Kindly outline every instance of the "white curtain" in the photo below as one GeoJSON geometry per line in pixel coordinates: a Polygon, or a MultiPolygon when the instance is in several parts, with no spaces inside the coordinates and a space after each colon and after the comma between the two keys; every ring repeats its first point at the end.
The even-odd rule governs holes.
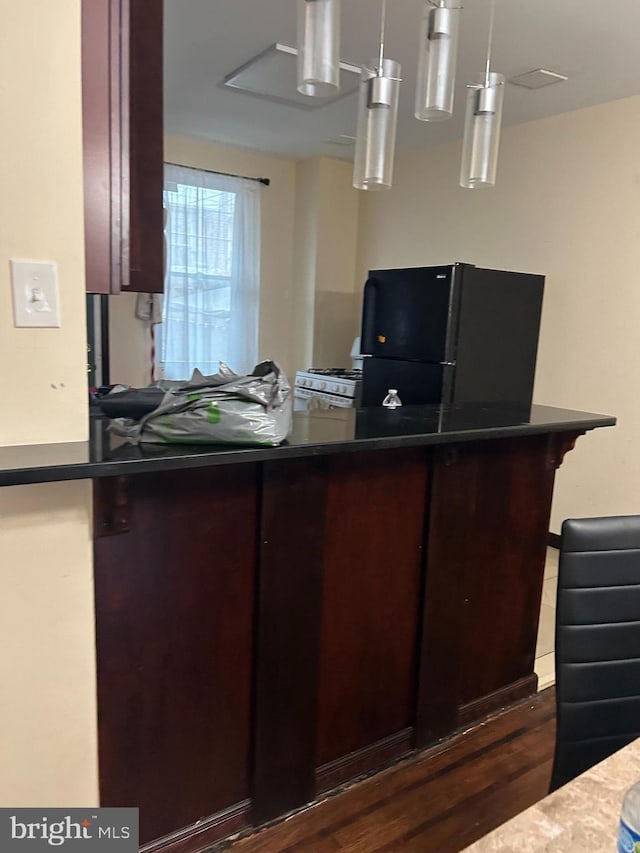
{"type": "Polygon", "coordinates": [[[166,164],[164,202],[168,215],[166,231],[167,247],[167,266],[163,321],[160,346],[160,359],[164,376],[169,379],[188,379],[196,366],[205,374],[216,373],[221,360],[238,373],[249,372],[257,361],[260,270],[260,184],[254,181],[223,176],[199,170],[166,164]]]}

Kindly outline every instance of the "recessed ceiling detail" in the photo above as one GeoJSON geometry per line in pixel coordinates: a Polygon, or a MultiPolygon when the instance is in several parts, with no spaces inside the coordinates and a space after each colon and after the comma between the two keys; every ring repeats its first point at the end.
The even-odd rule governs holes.
{"type": "Polygon", "coordinates": [[[341,61],[341,88],[338,94],[324,98],[307,96],[297,91],[297,71],[296,67],[297,49],[287,45],[275,43],[226,76],[223,85],[257,97],[283,103],[296,108],[310,110],[321,108],[358,91],[361,68],[341,61]]]}
{"type": "Polygon", "coordinates": [[[354,146],[356,142],[356,137],[344,134],[340,134],[339,136],[326,140],[326,144],[348,147],[354,146]]]}
{"type": "Polygon", "coordinates": [[[536,69],[529,72],[515,76],[508,81],[512,84],[523,87],[531,90],[535,90],[559,83],[568,81],[568,77],[560,73],[543,69],[536,69]]]}

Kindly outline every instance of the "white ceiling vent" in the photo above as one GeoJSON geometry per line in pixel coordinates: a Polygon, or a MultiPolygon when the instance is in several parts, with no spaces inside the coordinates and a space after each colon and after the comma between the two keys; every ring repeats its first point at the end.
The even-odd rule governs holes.
{"type": "Polygon", "coordinates": [[[361,68],[341,61],[341,85],[339,94],[326,98],[310,97],[298,92],[296,87],[297,77],[296,65],[297,49],[277,42],[253,58],[225,77],[222,85],[262,98],[283,103],[298,108],[311,110],[323,107],[358,90],[361,68]]]}
{"type": "Polygon", "coordinates": [[[544,69],[536,69],[531,71],[517,76],[509,80],[510,83],[532,90],[540,89],[548,86],[567,81],[568,77],[562,74],[544,69]]]}

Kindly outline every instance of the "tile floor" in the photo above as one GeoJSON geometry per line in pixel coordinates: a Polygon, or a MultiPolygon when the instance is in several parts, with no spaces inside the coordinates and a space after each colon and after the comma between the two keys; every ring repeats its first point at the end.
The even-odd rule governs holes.
{"type": "Polygon", "coordinates": [[[555,549],[549,548],[547,552],[541,609],[536,652],[535,668],[539,681],[539,691],[555,683],[554,651],[555,647],[555,624],[558,562],[559,552],[555,549]]]}

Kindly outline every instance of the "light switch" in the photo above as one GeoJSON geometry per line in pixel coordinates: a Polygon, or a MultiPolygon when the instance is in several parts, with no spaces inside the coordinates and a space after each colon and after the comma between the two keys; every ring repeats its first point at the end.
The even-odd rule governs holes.
{"type": "Polygon", "coordinates": [[[60,317],[57,272],[57,265],[52,262],[40,262],[11,260],[11,272],[14,312],[14,326],[19,327],[60,327],[60,317]]]}

